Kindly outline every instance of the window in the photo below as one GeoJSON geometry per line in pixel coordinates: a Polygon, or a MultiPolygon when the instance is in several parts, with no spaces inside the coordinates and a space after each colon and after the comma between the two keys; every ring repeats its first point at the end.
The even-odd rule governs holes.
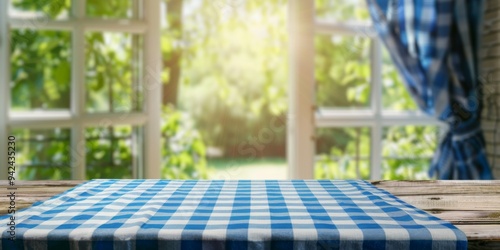
{"type": "MultiPolygon", "coordinates": [[[[167,6],[167,0],[60,0],[52,1],[12,0],[0,2],[0,139],[14,134],[19,139],[19,177],[27,179],[146,178],[248,178],[250,171],[259,177],[284,178],[288,171],[291,178],[355,178],[370,179],[425,178],[425,171],[436,144],[441,124],[419,112],[402,84],[397,72],[372,29],[364,1],[317,0],[313,1],[237,1],[233,3],[206,1],[179,1],[183,6],[167,6]],[[179,86],[180,92],[166,92],[164,86],[179,86]],[[289,69],[284,61],[291,57],[289,69]],[[285,153],[290,169],[286,171],[285,153]],[[286,15],[287,4],[291,15],[286,15]]],[[[6,152],[6,145],[0,143],[0,151],[6,152]]]]}
{"type": "Polygon", "coordinates": [[[289,163],[291,167],[292,178],[351,178],[376,179],[427,178],[426,173],[439,136],[439,132],[443,125],[433,118],[419,112],[403,85],[387,53],[371,27],[371,21],[364,1],[315,0],[317,1],[290,1],[291,85],[289,120],[289,163]]]}
{"type": "MultiPolygon", "coordinates": [[[[17,176],[22,179],[41,179],[37,176],[48,176],[52,179],[128,178],[160,178],[160,142],[161,87],[160,74],[160,0],[103,1],[91,0],[67,0],[44,1],[12,0],[0,2],[0,99],[0,139],[14,134],[19,142],[17,165],[17,176]]],[[[6,146],[2,143],[0,150],[7,153],[6,146]]],[[[1,178],[7,178],[3,170],[1,178]]]]}

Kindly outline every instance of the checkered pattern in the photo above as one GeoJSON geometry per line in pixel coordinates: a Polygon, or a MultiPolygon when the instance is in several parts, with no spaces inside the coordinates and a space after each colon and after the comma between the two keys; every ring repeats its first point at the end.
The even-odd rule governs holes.
{"type": "Polygon", "coordinates": [[[482,86],[479,85],[478,68],[479,41],[481,26],[483,0],[466,1],[458,0],[367,0],[369,10],[378,34],[386,46],[412,97],[424,112],[450,124],[450,128],[437,150],[429,171],[431,177],[436,176],[441,179],[493,179],[485,152],[485,143],[480,124],[482,86]]]}
{"type": "MultiPolygon", "coordinates": [[[[212,249],[428,249],[467,249],[467,241],[465,235],[452,225],[410,205],[364,181],[295,180],[285,181],[257,180],[253,181],[215,180],[211,181],[181,180],[92,180],[16,214],[16,241],[10,241],[6,229],[2,235],[1,249],[212,249]]],[[[5,225],[9,222],[8,216],[1,216],[0,224],[5,225]]]]}

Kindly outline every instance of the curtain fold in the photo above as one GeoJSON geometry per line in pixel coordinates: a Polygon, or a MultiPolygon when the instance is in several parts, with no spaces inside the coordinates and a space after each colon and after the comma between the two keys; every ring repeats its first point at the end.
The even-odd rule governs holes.
{"type": "Polygon", "coordinates": [[[381,40],[387,48],[411,95],[421,110],[449,124],[449,129],[440,143],[430,166],[429,175],[441,179],[493,179],[486,155],[484,136],[480,127],[482,87],[479,77],[479,52],[483,7],[483,1],[449,0],[367,0],[369,10],[376,30],[381,40]]]}

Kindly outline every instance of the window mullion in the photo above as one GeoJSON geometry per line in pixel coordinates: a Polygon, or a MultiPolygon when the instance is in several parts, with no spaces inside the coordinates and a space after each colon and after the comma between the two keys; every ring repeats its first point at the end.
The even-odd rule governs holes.
{"type": "MultiPolygon", "coordinates": [[[[136,111],[141,110],[142,106],[140,102],[139,93],[142,75],[142,69],[144,61],[142,59],[142,45],[138,36],[132,36],[133,64],[134,72],[132,83],[132,88],[134,97],[132,103],[132,110],[136,111]]],[[[132,178],[144,178],[144,166],[143,149],[144,145],[142,140],[144,136],[144,131],[143,127],[134,127],[132,134],[132,153],[133,157],[132,168],[132,178]]],[[[134,22],[141,19],[142,8],[141,4],[139,0],[132,0],[132,18],[134,22]]],[[[144,115],[144,121],[147,121],[147,115],[144,115]]]]}
{"type": "Polygon", "coordinates": [[[148,25],[148,29],[145,34],[143,46],[144,50],[144,66],[142,83],[144,94],[144,108],[147,115],[147,122],[144,128],[144,159],[145,163],[144,178],[161,178],[161,125],[160,127],[161,119],[162,97],[161,68],[160,25],[160,0],[148,0],[143,2],[144,7],[143,12],[148,14],[143,16],[148,25]]]}
{"type": "MultiPolygon", "coordinates": [[[[0,1],[0,102],[2,102],[0,105],[0,155],[4,155],[0,159],[7,159],[7,149],[8,127],[8,114],[10,107],[10,62],[9,57],[10,59],[9,41],[10,37],[8,23],[8,5],[9,1],[0,1]]],[[[6,180],[8,175],[6,167],[0,170],[0,180],[6,180]]],[[[2,166],[8,162],[4,161],[1,165],[2,166]]]]}
{"type": "Polygon", "coordinates": [[[71,156],[72,178],[81,180],[86,179],[85,170],[85,144],[84,125],[80,122],[84,113],[85,93],[85,31],[82,22],[78,22],[85,17],[86,0],[72,0],[72,19],[76,20],[72,35],[72,55],[71,100],[71,109],[72,115],[75,121],[71,130],[71,156]]]}
{"type": "Polygon", "coordinates": [[[370,179],[377,180],[381,178],[382,156],[382,149],[383,145],[382,141],[383,137],[382,114],[382,55],[382,48],[379,39],[376,38],[371,40],[370,47],[371,81],[372,86],[371,91],[371,97],[372,107],[375,117],[375,122],[372,127],[371,138],[371,164],[370,179]]]}
{"type": "Polygon", "coordinates": [[[376,38],[376,33],[372,25],[366,24],[359,24],[343,23],[333,22],[317,21],[316,24],[316,30],[315,28],[317,34],[335,35],[356,36],[363,36],[371,38],[376,38]]]}
{"type": "Polygon", "coordinates": [[[287,145],[287,158],[289,169],[289,178],[294,179],[312,179],[314,176],[314,156],[315,152],[314,135],[315,122],[314,107],[314,46],[315,22],[314,1],[293,0],[289,2],[289,8],[290,66],[289,105],[287,124],[288,129],[287,136],[288,140],[287,145]]]}
{"type": "Polygon", "coordinates": [[[13,28],[24,29],[28,28],[38,30],[53,30],[62,31],[60,30],[71,31],[77,24],[83,25],[86,31],[113,32],[121,32],[135,34],[143,34],[148,28],[145,22],[138,20],[106,20],[94,18],[85,18],[85,20],[47,20],[41,23],[39,20],[35,19],[15,18],[10,19],[10,23],[13,28]]]}

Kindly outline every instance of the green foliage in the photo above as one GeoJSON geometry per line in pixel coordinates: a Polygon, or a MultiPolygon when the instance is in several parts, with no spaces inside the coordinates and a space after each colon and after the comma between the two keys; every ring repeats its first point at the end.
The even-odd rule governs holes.
{"type": "Polygon", "coordinates": [[[365,37],[344,37],[317,36],[315,40],[316,55],[315,60],[315,76],[317,89],[316,94],[316,101],[318,106],[343,108],[360,107],[368,107],[370,104],[370,67],[369,56],[370,40],[365,37]]]}
{"type": "MultiPolygon", "coordinates": [[[[162,30],[162,53],[167,59],[174,48],[182,48],[182,85],[179,105],[181,112],[169,107],[165,108],[162,127],[163,178],[206,178],[205,142],[211,146],[227,147],[237,145],[248,140],[248,135],[257,135],[262,128],[268,127],[271,118],[285,113],[287,108],[288,61],[287,0],[257,1],[253,0],[215,1],[184,0],[183,29],[182,37],[167,28],[162,30]],[[192,114],[192,121],[185,113],[192,114]]],[[[12,91],[12,106],[14,110],[53,109],[68,109],[71,77],[70,50],[72,33],[64,31],[13,29],[12,34],[11,59],[12,91]]],[[[142,41],[139,35],[87,32],[85,36],[85,55],[86,112],[128,112],[141,110],[141,89],[137,87],[144,69],[132,63],[140,59],[142,41]]],[[[369,60],[370,39],[361,34],[353,37],[315,36],[315,59],[316,105],[340,108],[370,108],[371,76],[369,60]]],[[[367,128],[346,128],[342,129],[320,129],[316,132],[318,157],[315,174],[316,178],[369,178],[370,132],[367,128]]],[[[85,130],[87,174],[88,178],[116,178],[131,177],[132,168],[136,163],[132,146],[142,132],[140,128],[127,126],[110,128],[89,128],[85,130]]],[[[413,159],[433,154],[436,140],[435,127],[386,127],[383,138],[383,174],[386,179],[423,178],[429,159],[413,159]]],[[[21,130],[18,135],[26,139],[20,159],[27,164],[19,174],[23,179],[70,179],[70,156],[69,130],[21,130]]],[[[415,110],[416,106],[409,96],[388,56],[384,52],[383,65],[383,107],[392,110],[415,110]]],[[[316,0],[316,12],[320,19],[347,21],[354,20],[369,21],[368,12],[359,4],[364,1],[316,0]]],[[[71,0],[50,1],[12,0],[12,5],[18,10],[39,13],[51,20],[68,14],[71,0]]],[[[113,0],[107,1],[87,0],[87,16],[108,18],[127,18],[132,16],[131,1],[113,0]]],[[[285,144],[285,130],[275,135],[274,144],[285,144]]],[[[165,71],[162,75],[163,82],[169,76],[165,71]]]]}
{"type": "Polygon", "coordinates": [[[383,179],[399,180],[406,179],[428,179],[427,171],[433,154],[434,154],[437,144],[439,131],[437,127],[433,126],[406,126],[404,127],[390,127],[385,130],[385,135],[383,151],[384,161],[382,166],[383,174],[383,179]]]}
{"type": "Polygon", "coordinates": [[[87,128],[85,132],[86,144],[86,175],[88,179],[105,178],[131,178],[132,176],[133,158],[132,147],[134,135],[138,132],[133,128],[129,126],[118,126],[120,127],[96,128],[87,128]]]}
{"type": "MultiPolygon", "coordinates": [[[[287,1],[283,0],[261,1],[246,0],[229,1],[187,0],[184,4],[191,7],[184,17],[182,75],[182,86],[179,101],[180,107],[192,114],[208,145],[225,148],[239,144],[247,139],[247,135],[253,135],[268,124],[269,117],[281,115],[287,110],[287,85],[288,81],[287,62],[288,58],[286,25],[287,1]]],[[[176,45],[173,42],[165,38],[163,50],[176,45]]],[[[280,140],[276,144],[283,143],[285,135],[281,135],[280,140]]]]}
{"type": "Polygon", "coordinates": [[[91,17],[108,18],[124,18],[131,17],[132,9],[132,0],[86,0],[86,14],[91,17]]]}
{"type": "Polygon", "coordinates": [[[326,19],[338,21],[365,21],[369,19],[369,14],[366,5],[365,0],[352,0],[348,1],[340,0],[315,0],[316,16],[322,19],[326,19]]]}
{"type": "Polygon", "coordinates": [[[382,74],[383,94],[382,103],[383,107],[390,110],[400,111],[405,110],[417,110],[418,108],[416,104],[413,100],[403,83],[401,78],[386,49],[384,47],[382,57],[383,55],[382,74]]]}
{"type": "Polygon", "coordinates": [[[16,158],[18,169],[18,176],[20,179],[35,180],[42,180],[49,179],[58,180],[71,178],[70,159],[69,149],[70,145],[69,137],[71,132],[67,129],[39,130],[15,129],[10,132],[16,137],[16,158]]]}
{"type": "Polygon", "coordinates": [[[139,36],[127,34],[105,33],[92,32],[86,34],[86,70],[87,96],[86,109],[90,112],[124,112],[139,111],[141,106],[141,91],[138,80],[140,73],[139,66],[132,64],[140,60],[139,56],[141,41],[139,36]]]}
{"type": "MultiPolygon", "coordinates": [[[[437,146],[439,130],[436,126],[403,126],[401,127],[388,127],[384,129],[382,144],[382,179],[394,180],[415,179],[428,179],[427,172],[431,160],[437,146]]],[[[369,171],[371,165],[370,160],[370,135],[365,129],[358,133],[356,128],[347,128],[342,130],[336,129],[330,129],[329,131],[319,130],[317,133],[320,143],[317,147],[317,150],[320,154],[317,159],[315,165],[315,178],[324,179],[354,179],[360,177],[367,180],[370,176],[369,171]],[[329,152],[325,152],[326,145],[333,145],[329,152]]]]}
{"type": "Polygon", "coordinates": [[[368,179],[370,171],[370,163],[369,159],[370,151],[370,131],[366,128],[336,128],[332,129],[319,129],[315,132],[317,137],[316,150],[318,154],[315,165],[315,178],[320,179],[368,179]]]}
{"type": "MultiPolygon", "coordinates": [[[[361,32],[356,36],[337,36],[317,35],[315,38],[315,68],[316,90],[316,105],[324,107],[348,108],[359,107],[368,107],[370,104],[370,93],[371,89],[370,82],[370,38],[361,32]]],[[[369,18],[368,12],[363,1],[321,0],[315,0],[316,14],[320,20],[350,21],[361,22],[368,22],[369,18]]]]}
{"type": "MultiPolygon", "coordinates": [[[[194,128],[192,119],[185,113],[175,110],[171,107],[166,107],[162,116],[162,177],[170,179],[203,179],[207,177],[205,145],[198,131],[194,128]]],[[[41,130],[33,130],[21,129],[12,132],[18,139],[18,162],[22,163],[21,169],[18,173],[20,179],[32,180],[41,179],[71,179],[70,156],[70,134],[69,129],[41,130]]],[[[106,128],[87,128],[85,132],[86,144],[86,175],[88,179],[101,178],[131,178],[135,159],[134,147],[137,143],[136,139],[141,136],[141,130],[135,127],[127,126],[119,126],[106,128]]]]}
{"type": "Polygon", "coordinates": [[[345,155],[339,158],[335,159],[330,158],[328,155],[324,154],[319,156],[315,163],[315,167],[314,178],[317,179],[368,179],[370,175],[370,166],[369,161],[359,161],[356,159],[347,155],[345,155]]]}
{"type": "MultiPolygon", "coordinates": [[[[315,63],[315,76],[317,88],[316,101],[318,105],[339,108],[368,108],[370,104],[371,84],[370,79],[371,75],[369,62],[370,50],[370,39],[362,35],[354,37],[316,36],[315,43],[316,52],[315,63]]],[[[423,179],[427,178],[426,172],[436,145],[437,139],[435,127],[425,127],[408,126],[404,127],[385,127],[382,143],[383,158],[382,169],[384,179],[423,179]]],[[[320,129],[316,130],[317,145],[316,149],[319,154],[315,166],[315,177],[331,179],[350,178],[369,178],[370,154],[370,132],[364,132],[356,135],[355,129],[347,128],[342,130],[330,129],[320,129]],[[362,147],[357,151],[352,149],[362,147]]],[[[416,110],[416,106],[405,87],[385,48],[383,54],[382,77],[383,91],[382,102],[385,109],[397,111],[416,110]]],[[[350,2],[335,0],[316,0],[316,13],[322,19],[349,21],[358,20],[369,21],[368,12],[354,1],[350,2]]]]}
{"type": "Polygon", "coordinates": [[[71,41],[69,32],[49,31],[17,30],[12,30],[11,56],[12,96],[12,106],[13,110],[54,109],[69,108],[70,74],[70,64],[69,53],[71,41]]]}
{"type": "Polygon", "coordinates": [[[43,25],[43,19],[54,19],[63,17],[67,17],[70,10],[71,0],[14,0],[10,0],[12,7],[17,11],[33,14],[41,19],[39,24],[43,25]]]}
{"type": "MultiPolygon", "coordinates": [[[[69,91],[71,79],[70,53],[71,41],[71,33],[62,31],[35,31],[22,29],[12,31],[11,58],[13,84],[12,89],[12,107],[17,110],[50,109],[69,109],[69,91]]],[[[131,64],[139,60],[142,41],[138,35],[89,32],[85,34],[86,48],[85,52],[86,72],[86,112],[127,112],[141,110],[141,90],[137,87],[140,71],[137,64],[131,64]]],[[[137,165],[134,150],[142,133],[140,128],[128,126],[86,128],[85,133],[85,146],[86,152],[85,156],[87,178],[132,178],[132,168],[137,165]]],[[[189,116],[166,107],[162,131],[165,145],[162,149],[163,163],[163,178],[206,178],[205,146],[199,134],[194,128],[189,116]]],[[[18,159],[23,165],[19,174],[20,179],[71,179],[70,159],[71,151],[69,129],[57,130],[19,130],[18,137],[25,139],[19,144],[24,146],[18,159]]],[[[18,11],[40,12],[50,19],[58,17],[69,9],[69,1],[38,1],[19,0],[11,2],[18,11]]],[[[87,0],[87,15],[109,18],[130,16],[131,1],[99,1],[87,0]]]]}
{"type": "Polygon", "coordinates": [[[162,123],[162,150],[163,162],[162,177],[169,179],[207,179],[206,158],[206,151],[205,146],[199,132],[194,128],[194,124],[189,115],[175,110],[171,107],[164,107],[162,123]]]}

